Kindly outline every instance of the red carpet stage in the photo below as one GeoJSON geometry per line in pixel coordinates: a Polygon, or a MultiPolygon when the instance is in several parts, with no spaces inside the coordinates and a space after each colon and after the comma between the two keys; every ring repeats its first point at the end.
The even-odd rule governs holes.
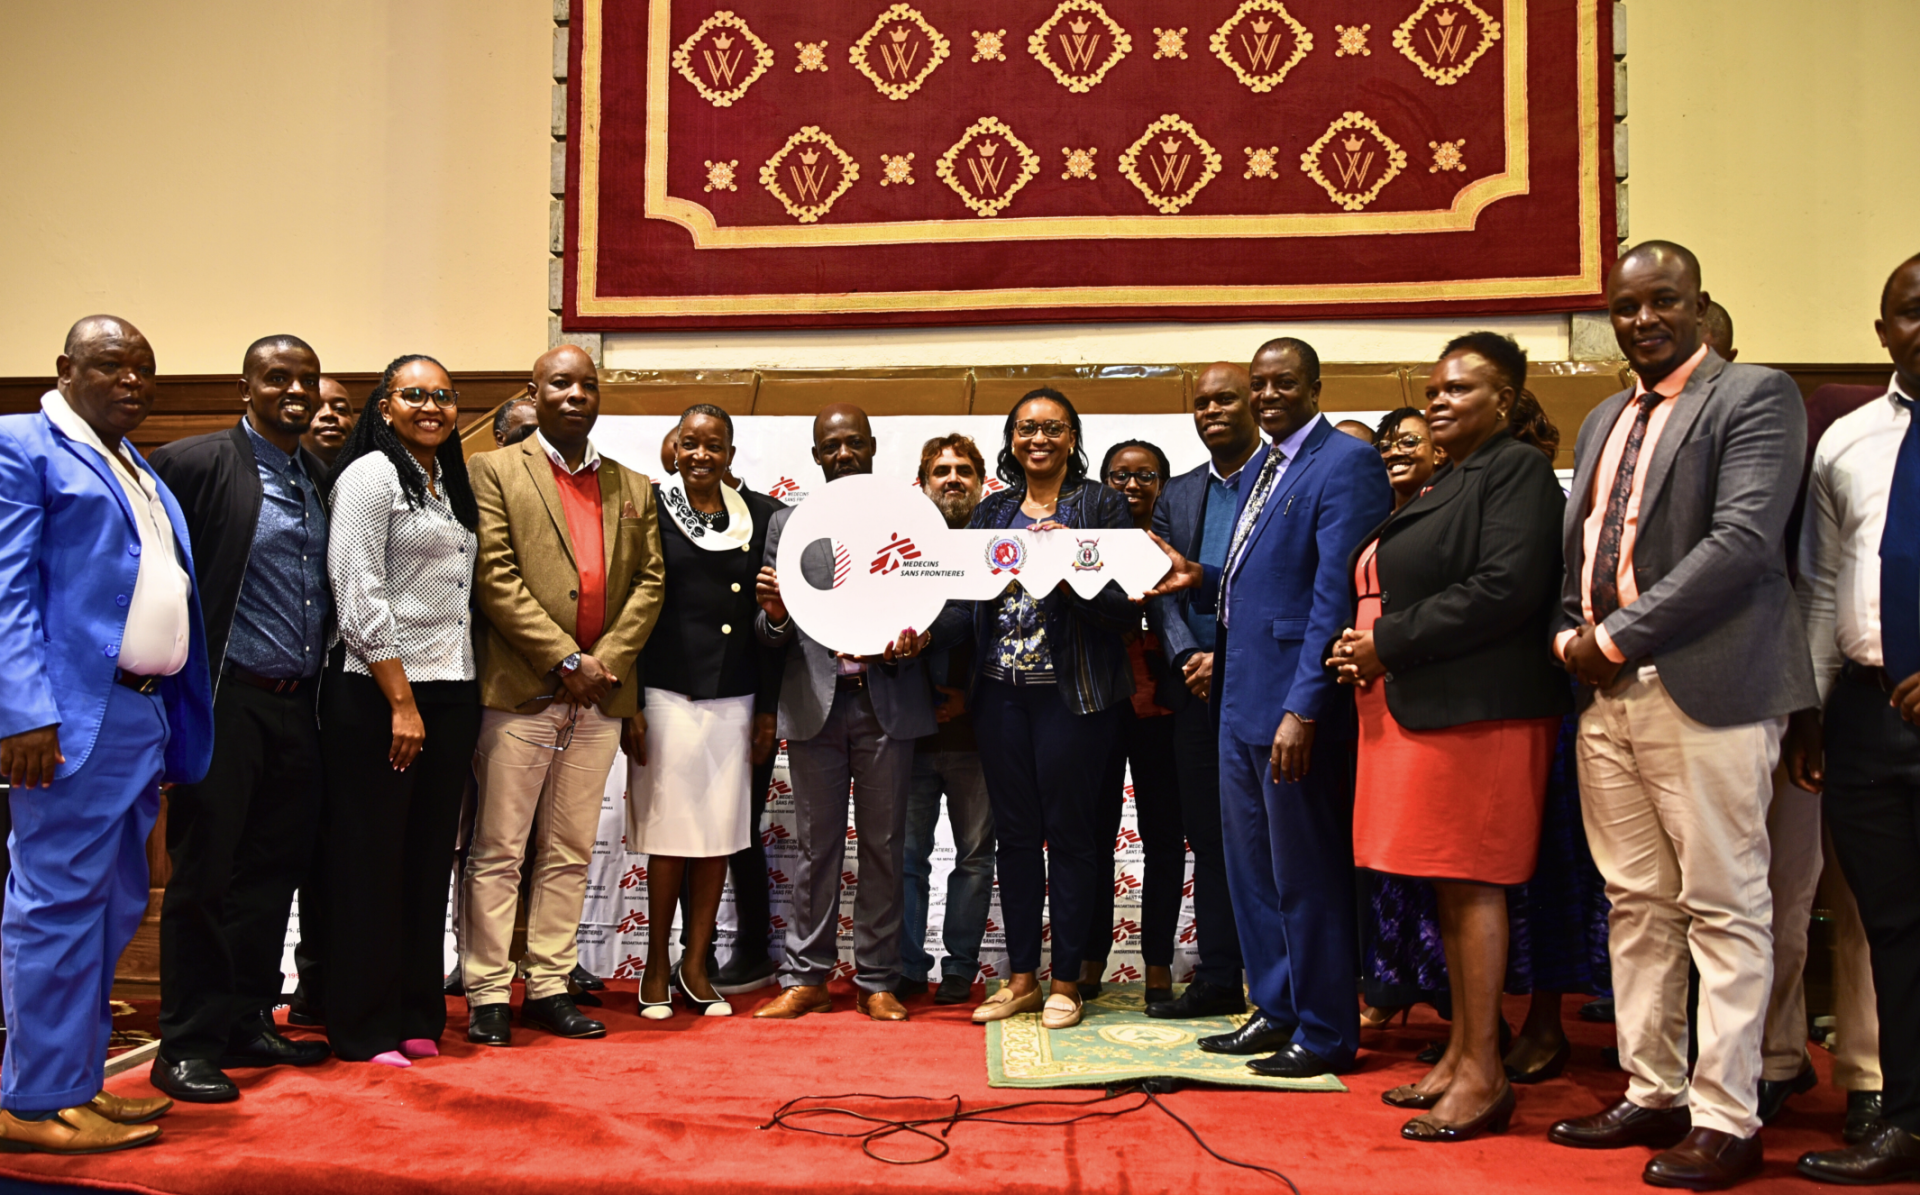
{"type": "MultiPolygon", "coordinates": [[[[494,1051],[464,1044],[464,1006],[450,1022],[445,1055],[403,1071],[370,1064],[236,1072],[244,1098],[234,1105],[176,1107],[155,1146],[83,1159],[0,1154],[0,1175],[22,1180],[192,1195],[220,1192],[486,1193],[670,1192],[674,1195],[806,1192],[1282,1192],[1278,1181],[1215,1161],[1156,1107],[1064,1128],[965,1124],[952,1131],[949,1157],[925,1165],[891,1166],[864,1156],[858,1143],[758,1127],[794,1096],[854,1092],[930,1096],[946,1105],[872,1107],[881,1115],[939,1115],[957,1094],[968,1105],[1087,1098],[1084,1090],[1020,1091],[988,1088],[982,1029],[968,1023],[969,1006],[936,1008],[925,997],[910,1002],[913,1022],[873,1024],[853,1014],[851,993],[836,983],[836,1012],[791,1022],[637,1018],[633,983],[608,992],[608,1040],[575,1043],[516,1029],[516,1047],[494,1051]]],[[[1430,1015],[1373,1035],[1347,1095],[1186,1089],[1162,1098],[1221,1154],[1282,1169],[1305,1195],[1367,1195],[1640,1190],[1647,1149],[1592,1154],[1550,1146],[1544,1132],[1557,1117],[1598,1110],[1624,1090],[1624,1077],[1601,1062],[1612,1028],[1568,1020],[1577,1045],[1569,1076],[1523,1092],[1512,1132],[1456,1146],[1407,1144],[1397,1134],[1408,1114],[1380,1104],[1379,1093],[1422,1072],[1411,1056],[1445,1029],[1430,1015]]],[[[1823,1083],[1766,1132],[1766,1176],[1739,1189],[1754,1193],[1812,1191],[1791,1169],[1801,1151],[1837,1145],[1843,1099],[1823,1083]]],[[[111,1081],[119,1094],[152,1095],[141,1070],[111,1081]]],[[[773,994],[767,989],[736,1001],[743,1014],[773,994]]],[[[899,1154],[926,1149],[909,1137],[896,1137],[899,1154]]],[[[1134,1095],[1103,1106],[1110,1111],[1140,1102],[1134,1095]]],[[[1507,1008],[1516,1025],[1525,1001],[1507,1008]]],[[[1815,1049],[1824,1081],[1828,1057],[1815,1049]]]]}

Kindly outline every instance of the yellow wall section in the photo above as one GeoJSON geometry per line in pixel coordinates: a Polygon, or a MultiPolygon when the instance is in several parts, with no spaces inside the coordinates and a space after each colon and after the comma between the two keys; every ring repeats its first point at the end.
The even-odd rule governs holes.
{"type": "MultiPolygon", "coordinates": [[[[457,369],[523,369],[544,346],[551,0],[341,0],[305,5],[212,0],[99,0],[83,7],[13,3],[0,23],[0,375],[48,373],[67,323],[100,308],[129,316],[151,335],[165,373],[229,372],[253,335],[287,329],[312,339],[331,369],[374,370],[400,351],[430,351],[457,369]]],[[[1870,329],[1880,284],[1895,262],[1920,248],[1920,124],[1912,120],[1911,47],[1920,44],[1920,2],[1901,0],[1631,0],[1630,15],[1631,234],[1678,238],[1702,253],[1711,291],[1735,312],[1742,351],[1754,360],[1871,361],[1884,357],[1870,329]]],[[[1193,360],[1256,337],[1265,328],[1118,325],[850,333],[621,337],[609,344],[609,363],[634,366],[1193,360]]],[[[1417,357],[1402,341],[1439,341],[1450,321],[1411,327],[1373,321],[1312,329],[1332,358],[1417,357]]],[[[1538,356],[1561,356],[1565,340],[1546,320],[1464,321],[1512,327],[1538,356]]]]}

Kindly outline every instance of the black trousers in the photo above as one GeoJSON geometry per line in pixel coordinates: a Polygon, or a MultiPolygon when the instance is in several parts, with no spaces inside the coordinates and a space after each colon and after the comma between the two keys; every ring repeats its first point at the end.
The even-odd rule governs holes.
{"type": "Polygon", "coordinates": [[[169,795],[166,840],[173,871],[161,906],[161,1055],[170,1060],[219,1059],[239,1018],[275,1007],[283,989],[282,957],[292,897],[312,857],[321,807],[322,764],[312,684],[292,694],[273,694],[227,678],[220,686],[214,706],[215,753],[204,781],[174,788],[169,795]]]}
{"type": "Polygon", "coordinates": [[[438,1039],[446,1025],[442,970],[449,889],[448,848],[455,838],[461,799],[479,735],[480,711],[477,686],[471,682],[423,682],[412,686],[426,728],[423,750],[406,772],[396,771],[387,759],[392,739],[392,711],[377,684],[367,677],[345,672],[328,674],[321,698],[322,734],[328,757],[323,828],[329,925],[343,931],[327,934],[326,1031],[336,1055],[350,1061],[364,1061],[414,1038],[438,1039]]]}
{"type": "Polygon", "coordinates": [[[1193,861],[1194,926],[1199,959],[1194,980],[1238,989],[1243,983],[1243,959],[1227,876],[1222,829],[1219,768],[1220,754],[1218,731],[1208,704],[1195,700],[1173,715],[1175,764],[1179,782],[1182,826],[1193,861]]]}
{"type": "Polygon", "coordinates": [[[1920,729],[1902,721],[1879,686],[1842,678],[1833,686],[1826,712],[1826,783],[1822,806],[1839,862],[1856,899],[1868,941],[1879,1018],[1884,1118],[1910,1133],[1920,1132],[1920,983],[1920,810],[1920,729]]]}
{"type": "Polygon", "coordinates": [[[1111,894],[1113,843],[1098,809],[1100,788],[1119,725],[1120,705],[1087,715],[1072,713],[1055,685],[1016,686],[981,677],[974,690],[974,725],[982,745],[981,761],[997,833],[996,859],[1010,969],[1014,974],[1039,972],[1044,908],[1051,918],[1052,978],[1070,982],[1078,979],[1082,951],[1089,938],[1102,890],[1111,894]]]}
{"type": "MultiPolygon", "coordinates": [[[[1107,840],[1117,851],[1128,766],[1131,762],[1137,826],[1143,849],[1140,934],[1143,961],[1149,966],[1171,966],[1185,879],[1186,846],[1182,823],[1180,783],[1175,758],[1175,719],[1170,715],[1140,718],[1129,705],[1123,705],[1119,731],[1103,777],[1099,799],[1107,840]]],[[[1118,888],[1110,883],[1096,899],[1092,933],[1081,958],[1105,965],[1116,936],[1114,906],[1118,888]]]]}

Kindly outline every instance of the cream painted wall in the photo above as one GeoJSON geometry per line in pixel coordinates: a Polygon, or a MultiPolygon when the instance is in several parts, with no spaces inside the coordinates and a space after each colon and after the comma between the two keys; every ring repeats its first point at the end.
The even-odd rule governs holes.
{"type": "MultiPolygon", "coordinates": [[[[229,371],[252,335],[286,329],[313,339],[332,369],[375,369],[398,351],[431,350],[457,369],[521,369],[545,344],[550,0],[333,0],[309,5],[233,0],[99,0],[84,6],[9,4],[0,25],[0,235],[0,375],[47,373],[66,324],[91,309],[124,313],[150,332],[166,373],[229,371]]],[[[1678,238],[1702,253],[1711,290],[1735,312],[1741,346],[1754,360],[1873,361],[1883,356],[1870,328],[1880,283],[1896,261],[1920,248],[1920,123],[1911,120],[1905,57],[1920,40],[1920,2],[1908,0],[1630,0],[1631,235],[1678,238]]],[[[634,368],[1165,361],[1239,356],[1278,326],[1153,324],[798,333],[679,334],[609,338],[608,364],[634,368]]],[[[1335,360],[1418,359],[1458,327],[1490,323],[1514,331],[1538,358],[1566,356],[1565,320],[1364,321],[1293,326],[1335,360]]]]}
{"type": "Polygon", "coordinates": [[[88,4],[8,3],[0,20],[0,254],[0,375],[47,374],[72,319],[102,309],[133,319],[151,338],[163,373],[233,372],[248,341],[260,334],[288,330],[311,340],[330,369],[376,370],[401,351],[430,351],[456,369],[522,367],[545,347],[551,0],[91,0],[88,4]]]}

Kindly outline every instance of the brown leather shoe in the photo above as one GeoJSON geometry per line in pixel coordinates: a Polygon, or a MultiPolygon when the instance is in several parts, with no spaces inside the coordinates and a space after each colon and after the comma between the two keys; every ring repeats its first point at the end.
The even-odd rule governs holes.
{"type": "Polygon", "coordinates": [[[133,1099],[118,1096],[102,1089],[87,1105],[93,1111],[104,1118],[117,1124],[130,1125],[142,1124],[156,1119],[170,1110],[174,1103],[171,1098],[133,1099]]]}
{"type": "Polygon", "coordinates": [[[148,1144],[160,1136],[161,1128],[156,1125],[122,1125],[111,1122],[85,1106],[63,1109],[45,1121],[23,1121],[0,1109],[0,1151],[8,1152],[76,1155],[109,1152],[148,1144]]]}
{"type": "Polygon", "coordinates": [[[781,994],[751,1014],[756,1018],[783,1019],[794,1019],[809,1013],[831,1011],[831,1001],[825,985],[793,985],[784,989],[781,994]]]}
{"type": "Polygon", "coordinates": [[[1661,1109],[1644,1108],[1623,1099],[1612,1107],[1596,1115],[1560,1121],[1553,1125],[1548,1134],[1550,1141],[1565,1146],[1594,1149],[1613,1149],[1639,1145],[1646,1145],[1664,1149],[1673,1146],[1687,1136],[1690,1126],[1690,1112],[1684,1107],[1661,1109]]]}
{"type": "Polygon", "coordinates": [[[1874,1132],[1861,1142],[1845,1149],[1805,1153],[1798,1161],[1797,1170],[1802,1175],[1820,1182],[1848,1185],[1867,1185],[1920,1178],[1920,1138],[1894,1125],[1882,1123],[1874,1132]]]}
{"type": "Polygon", "coordinates": [[[872,992],[861,990],[856,997],[856,1010],[876,1021],[906,1021],[909,1017],[909,1013],[894,993],[888,991],[872,992]]]}
{"type": "Polygon", "coordinates": [[[1715,1190],[1725,1188],[1758,1174],[1762,1167],[1762,1149],[1757,1135],[1745,1138],[1711,1129],[1693,1128],[1681,1143],[1652,1158],[1643,1172],[1643,1180],[1650,1185],[1698,1190],[1715,1190]]]}

